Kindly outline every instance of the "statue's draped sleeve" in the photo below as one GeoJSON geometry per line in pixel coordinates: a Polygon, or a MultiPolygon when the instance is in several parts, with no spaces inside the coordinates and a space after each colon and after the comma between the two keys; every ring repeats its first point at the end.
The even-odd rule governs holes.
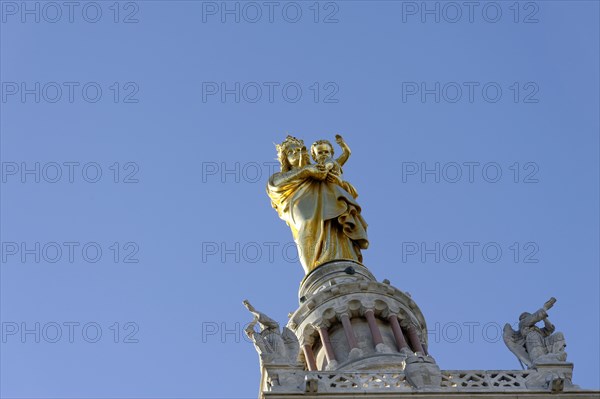
{"type": "Polygon", "coordinates": [[[548,317],[547,313],[544,309],[540,309],[521,320],[519,324],[520,328],[520,329],[532,327],[534,327],[536,323],[537,323],[548,317]]]}
{"type": "Polygon", "coordinates": [[[361,208],[351,194],[338,185],[298,175],[282,179],[276,184],[277,173],[268,180],[267,191],[273,206],[277,211],[279,216],[289,225],[298,248],[301,263],[307,273],[322,264],[334,260],[351,260],[362,262],[362,257],[360,250],[368,247],[368,241],[366,232],[367,224],[361,215],[361,208]]]}

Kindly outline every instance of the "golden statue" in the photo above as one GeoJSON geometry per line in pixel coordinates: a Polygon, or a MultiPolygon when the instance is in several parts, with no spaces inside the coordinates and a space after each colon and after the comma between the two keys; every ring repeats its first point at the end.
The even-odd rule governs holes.
{"type": "Polygon", "coordinates": [[[289,135],[282,144],[276,145],[281,171],[271,176],[267,186],[267,192],[280,218],[284,220],[291,229],[295,241],[297,245],[300,261],[307,274],[324,263],[335,260],[350,260],[362,263],[361,249],[368,248],[368,241],[366,232],[367,224],[361,215],[361,209],[355,199],[358,194],[353,186],[342,179],[342,167],[350,156],[350,149],[341,136],[336,134],[336,141],[342,149],[342,155],[334,160],[334,148],[328,140],[319,140],[312,145],[311,152],[316,165],[311,163],[304,142],[289,135]]]}

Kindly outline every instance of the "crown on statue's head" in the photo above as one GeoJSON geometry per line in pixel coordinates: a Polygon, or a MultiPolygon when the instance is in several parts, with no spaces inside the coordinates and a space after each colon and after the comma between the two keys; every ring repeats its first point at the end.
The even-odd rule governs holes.
{"type": "Polygon", "coordinates": [[[282,153],[284,155],[287,150],[291,145],[295,145],[299,146],[304,147],[304,141],[293,136],[289,135],[288,135],[284,141],[280,144],[275,144],[277,150],[278,156],[278,157],[282,157],[282,153]]]}

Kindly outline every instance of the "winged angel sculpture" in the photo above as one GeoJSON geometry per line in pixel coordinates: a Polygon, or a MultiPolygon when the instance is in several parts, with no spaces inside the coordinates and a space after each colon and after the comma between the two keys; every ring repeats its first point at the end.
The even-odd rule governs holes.
{"type": "Polygon", "coordinates": [[[532,368],[539,364],[545,364],[562,363],[566,361],[567,354],[564,350],[566,346],[565,338],[561,332],[555,332],[555,326],[549,321],[547,312],[556,302],[556,298],[550,298],[543,307],[532,314],[527,312],[522,313],[519,318],[519,325],[517,331],[513,330],[510,324],[507,323],[504,327],[503,335],[504,341],[509,349],[513,352],[520,362],[529,368],[532,368]],[[536,324],[543,321],[544,327],[539,328],[536,324]]]}
{"type": "Polygon", "coordinates": [[[253,321],[249,323],[245,330],[246,334],[253,342],[258,353],[262,363],[283,364],[296,364],[299,352],[299,343],[297,338],[293,332],[284,326],[280,333],[280,328],[278,323],[253,307],[247,299],[242,302],[246,307],[254,316],[253,321]],[[260,332],[257,332],[254,328],[257,323],[260,327],[260,332]]]}

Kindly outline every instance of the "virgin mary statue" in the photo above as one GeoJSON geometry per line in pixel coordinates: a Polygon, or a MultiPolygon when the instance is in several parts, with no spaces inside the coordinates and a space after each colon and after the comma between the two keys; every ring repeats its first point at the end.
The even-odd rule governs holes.
{"type": "Polygon", "coordinates": [[[367,224],[361,215],[361,209],[354,196],[344,189],[349,187],[348,183],[343,181],[339,172],[335,174],[335,169],[327,168],[321,164],[311,164],[304,142],[289,135],[282,144],[276,146],[281,167],[281,171],[272,175],[268,181],[267,192],[280,218],[284,220],[291,230],[298,249],[299,258],[306,275],[321,265],[334,260],[349,260],[362,263],[361,249],[368,248],[367,224]]]}

